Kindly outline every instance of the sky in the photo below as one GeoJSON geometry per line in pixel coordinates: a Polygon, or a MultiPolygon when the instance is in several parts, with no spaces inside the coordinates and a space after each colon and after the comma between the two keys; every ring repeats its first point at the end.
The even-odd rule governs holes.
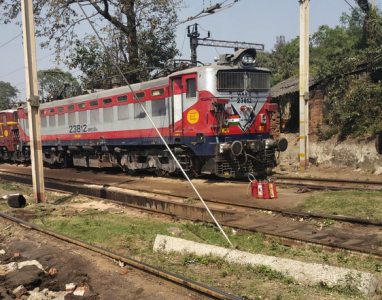
{"type": "MultiPolygon", "coordinates": [[[[182,59],[190,59],[190,53],[189,40],[186,36],[186,27],[197,22],[200,26],[201,38],[206,37],[209,29],[213,39],[265,44],[265,51],[270,51],[275,44],[277,36],[285,36],[286,42],[299,35],[299,0],[239,0],[233,7],[215,14],[179,25],[177,29],[176,41],[178,49],[182,51],[182,59]]],[[[0,81],[9,82],[20,91],[20,99],[25,102],[26,94],[24,60],[22,36],[10,41],[21,33],[21,28],[14,24],[0,25],[0,81]]],[[[343,12],[350,13],[352,9],[344,0],[310,0],[310,34],[314,33],[320,25],[328,25],[332,27],[340,24],[340,18],[343,12]]],[[[179,19],[184,20],[197,15],[201,10],[224,0],[185,0],[184,8],[179,12],[179,19]]],[[[37,66],[39,70],[52,68],[56,67],[53,50],[40,49],[38,45],[42,40],[37,39],[37,66]]],[[[232,53],[234,49],[198,46],[198,60],[204,62],[212,62],[218,54],[232,53]]],[[[93,34],[88,25],[84,24],[78,31],[93,34]]],[[[375,0],[376,6],[382,9],[382,0],[375,0]]],[[[357,7],[356,0],[347,0],[353,7],[357,7]]],[[[62,64],[58,66],[65,71],[69,71],[67,67],[62,64]]],[[[77,76],[81,73],[72,70],[73,76],[77,76]]],[[[228,0],[226,4],[234,1],[228,0]]]]}

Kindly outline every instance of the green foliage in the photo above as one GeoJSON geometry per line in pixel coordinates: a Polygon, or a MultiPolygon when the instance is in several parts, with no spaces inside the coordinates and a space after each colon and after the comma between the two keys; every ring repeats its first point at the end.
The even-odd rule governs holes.
{"type": "Polygon", "coordinates": [[[342,65],[357,54],[355,46],[357,42],[355,38],[350,36],[349,32],[345,28],[338,26],[334,28],[324,25],[325,26],[320,26],[317,32],[313,34],[312,39],[311,58],[312,70],[311,70],[315,77],[326,78],[338,73],[342,69],[342,65]]]}
{"type": "MultiPolygon", "coordinates": [[[[223,260],[222,259],[218,257],[206,256],[191,255],[187,255],[183,257],[182,262],[183,265],[194,264],[194,263],[198,264],[207,265],[215,265],[220,268],[223,264],[223,260]]],[[[225,275],[221,277],[224,277],[228,275],[226,274],[227,275],[222,274],[223,275],[225,275]]]]}
{"type": "MultiPolygon", "coordinates": [[[[351,75],[338,79],[337,82],[331,84],[328,89],[330,97],[326,103],[328,110],[328,114],[327,118],[331,126],[331,134],[338,133],[341,139],[343,139],[350,135],[354,136],[358,136],[366,134],[374,135],[382,132],[382,125],[381,121],[382,115],[382,88],[380,84],[372,81],[370,75],[366,75],[362,77],[354,75],[351,75]]],[[[323,138],[328,133],[323,130],[321,133],[323,138]]],[[[329,133],[326,137],[330,137],[329,133]]]]}
{"type": "Polygon", "coordinates": [[[13,185],[6,183],[1,186],[3,190],[10,191],[18,191],[20,189],[18,185],[13,185]]]}
{"type": "MultiPolygon", "coordinates": [[[[318,129],[320,139],[327,139],[338,133],[341,140],[350,136],[375,135],[382,132],[382,89],[381,85],[382,77],[382,14],[379,9],[373,10],[368,14],[364,14],[360,9],[354,9],[351,14],[344,13],[340,20],[342,25],[332,28],[326,25],[320,26],[311,38],[310,51],[310,75],[317,79],[323,79],[322,84],[326,92],[327,99],[325,103],[327,113],[324,124],[318,129]]],[[[272,72],[272,85],[276,84],[291,77],[297,77],[299,69],[299,39],[297,38],[289,42],[276,44],[273,51],[258,54],[257,66],[269,68],[272,72]]],[[[291,111],[289,127],[298,127],[298,123],[292,123],[299,118],[291,111]]],[[[290,102],[290,97],[280,97],[280,106],[285,108],[285,101],[290,102]]],[[[298,106],[298,102],[291,102],[292,107],[298,106]]]]}
{"type": "Polygon", "coordinates": [[[97,41],[95,36],[90,35],[85,38],[86,39],[80,40],[77,39],[74,43],[74,47],[67,61],[67,65],[72,69],[78,68],[84,74],[79,77],[86,88],[89,81],[94,85],[90,88],[100,87],[101,82],[96,80],[103,78],[106,78],[115,74],[115,68],[110,60],[108,55],[104,51],[101,46],[97,41]]]}
{"type": "Polygon", "coordinates": [[[10,104],[11,105],[17,102],[17,99],[19,92],[17,88],[13,87],[10,83],[6,82],[0,81],[0,110],[2,110],[10,108],[10,104]]]}
{"type": "Polygon", "coordinates": [[[347,263],[348,261],[347,257],[346,259],[344,253],[343,254],[342,252],[338,254],[337,257],[337,261],[340,263],[347,263]]]}
{"type": "Polygon", "coordinates": [[[79,95],[81,92],[80,85],[70,72],[64,72],[59,69],[50,69],[46,70],[42,70],[38,71],[38,76],[39,94],[43,100],[62,99],[71,97],[79,95]]]}
{"type": "Polygon", "coordinates": [[[298,76],[299,72],[299,39],[298,37],[287,43],[279,43],[275,45],[275,49],[270,52],[258,53],[256,61],[257,66],[267,68],[271,70],[272,74],[272,86],[291,77],[298,76]]]}
{"type": "Polygon", "coordinates": [[[259,265],[253,268],[254,272],[260,274],[264,275],[269,278],[267,279],[274,280],[280,280],[287,284],[292,284],[294,281],[292,277],[285,276],[280,272],[276,271],[265,265],[259,265]]]}

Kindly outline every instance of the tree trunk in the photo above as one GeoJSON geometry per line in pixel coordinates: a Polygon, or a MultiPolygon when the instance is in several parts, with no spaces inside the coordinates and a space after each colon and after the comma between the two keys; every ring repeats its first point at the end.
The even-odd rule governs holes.
{"type": "MultiPolygon", "coordinates": [[[[138,69],[139,65],[138,43],[137,34],[137,29],[135,7],[135,0],[128,0],[125,6],[126,10],[125,12],[127,19],[128,52],[129,60],[129,64],[130,70],[138,69]]],[[[130,80],[135,82],[138,81],[138,73],[131,73],[130,80]]]]}

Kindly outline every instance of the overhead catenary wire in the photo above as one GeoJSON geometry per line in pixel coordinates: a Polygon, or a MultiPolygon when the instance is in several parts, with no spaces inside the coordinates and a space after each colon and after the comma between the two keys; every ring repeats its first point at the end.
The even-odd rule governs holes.
{"type": "Polygon", "coordinates": [[[178,23],[178,25],[197,19],[205,17],[225,10],[230,8],[235,5],[235,3],[239,2],[241,0],[233,0],[233,2],[228,4],[224,6],[222,6],[224,3],[228,1],[229,0],[226,0],[220,3],[216,3],[214,8],[212,10],[208,10],[204,9],[204,6],[202,11],[196,15],[178,23]]]}
{"type": "Polygon", "coordinates": [[[146,110],[144,106],[140,100],[136,95],[128,81],[115,61],[113,57],[103,42],[95,28],[92,22],[91,22],[82,6],[79,2],[79,0],[75,0],[85,16],[93,30],[97,36],[100,42],[103,46],[107,54],[111,60],[114,64],[121,76],[125,81],[128,87],[132,93],[135,100],[137,100],[141,107],[144,112],[150,121],[155,130],[167,149],[181,171],[192,187],[194,191],[199,198],[209,214],[225,238],[232,247],[234,247],[232,243],[212,213],[202,197],[186,173],[167,143],[157,127],[151,117],[146,110]]]}
{"type": "Polygon", "coordinates": [[[344,0],[354,11],[355,9],[347,0],[344,0]]]}
{"type": "MultiPolygon", "coordinates": [[[[206,30],[199,24],[198,24],[201,29],[206,32],[210,32],[208,33],[210,34],[212,39],[213,39],[212,33],[210,31],[206,30]]],[[[220,55],[220,54],[214,45],[214,48],[217,54],[220,55]]],[[[229,0],[224,1],[223,3],[227,1],[229,0]]]]}
{"type": "MultiPolygon", "coordinates": [[[[72,72],[68,71],[65,71],[61,69],[61,71],[65,73],[69,73],[73,75],[73,74],[82,71],[80,70],[76,70],[72,72]]],[[[27,81],[22,81],[24,82],[20,82],[16,84],[13,85],[16,86],[24,83],[27,81]]],[[[21,91],[24,90],[23,88],[21,91]]]]}
{"type": "MultiPolygon", "coordinates": [[[[2,78],[12,74],[18,71],[26,69],[25,68],[25,66],[24,66],[20,68],[19,68],[4,75],[0,76],[0,78],[2,78]]],[[[38,61],[37,59],[37,62],[42,60],[54,54],[52,53],[50,53],[50,54],[44,57],[39,59],[38,61]]]]}
{"type": "Polygon", "coordinates": [[[183,53],[183,49],[184,47],[185,41],[187,34],[187,29],[185,29],[185,32],[183,41],[181,50],[179,54],[179,57],[182,57],[183,53]]]}
{"type": "Polygon", "coordinates": [[[5,43],[1,45],[0,46],[0,50],[2,48],[17,38],[23,34],[21,32],[20,34],[16,36],[10,40],[5,43]]]}

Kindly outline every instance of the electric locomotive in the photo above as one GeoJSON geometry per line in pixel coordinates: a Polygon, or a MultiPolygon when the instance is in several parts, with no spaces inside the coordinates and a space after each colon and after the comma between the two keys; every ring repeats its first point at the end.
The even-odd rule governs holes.
{"type": "MultiPolygon", "coordinates": [[[[279,108],[270,101],[270,70],[254,67],[256,51],[252,49],[238,50],[235,54],[219,56],[216,65],[207,64],[200,66],[194,66],[174,72],[160,78],[132,85],[135,97],[127,86],[112,89],[52,102],[41,104],[40,109],[43,157],[44,162],[49,165],[73,166],[98,168],[107,167],[118,167],[131,174],[138,170],[150,170],[159,175],[179,172],[176,164],[149,121],[137,99],[142,103],[182,166],[190,175],[213,174],[225,178],[238,178],[250,173],[257,175],[265,173],[267,169],[276,166],[278,152],[286,150],[288,144],[286,139],[273,140],[270,136],[270,114],[279,108]]],[[[25,160],[29,158],[29,134],[27,108],[22,107],[17,110],[18,122],[18,143],[13,152],[1,147],[2,159],[25,160]]]]}

